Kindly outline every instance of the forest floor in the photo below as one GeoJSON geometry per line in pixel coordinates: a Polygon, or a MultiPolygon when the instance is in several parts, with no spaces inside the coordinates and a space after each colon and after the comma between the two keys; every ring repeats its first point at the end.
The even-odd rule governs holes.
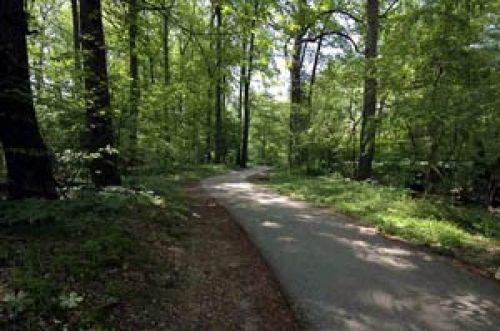
{"type": "MultiPolygon", "coordinates": [[[[203,188],[215,199],[229,210],[261,252],[275,274],[301,323],[309,330],[460,330],[495,330],[500,324],[500,284],[468,270],[447,257],[437,255],[407,242],[382,235],[371,223],[343,215],[328,208],[323,208],[279,194],[272,190],[249,182],[247,178],[267,178],[259,174],[264,168],[255,168],[208,178],[202,181],[203,188]]],[[[320,185],[312,179],[310,184],[304,183],[304,178],[300,186],[291,181],[284,182],[296,190],[309,190],[323,192],[322,197],[328,198],[328,190],[335,190],[334,183],[320,185]]],[[[380,199],[381,207],[385,210],[390,201],[384,203],[380,197],[369,199],[367,203],[380,199]]],[[[427,232],[426,224],[423,220],[421,232],[427,232]]],[[[349,196],[339,202],[350,203],[349,196]]],[[[357,206],[362,206],[361,201],[353,201],[357,206]]],[[[269,183],[276,183],[272,174],[269,183]]]]}
{"type": "Polygon", "coordinates": [[[206,196],[197,183],[199,178],[222,171],[220,169],[201,169],[168,176],[146,176],[126,181],[127,189],[112,189],[99,192],[85,190],[65,201],[46,201],[0,202],[0,330],[60,330],[64,329],[125,330],[298,330],[297,324],[272,275],[251,243],[225,210],[206,196]]]}

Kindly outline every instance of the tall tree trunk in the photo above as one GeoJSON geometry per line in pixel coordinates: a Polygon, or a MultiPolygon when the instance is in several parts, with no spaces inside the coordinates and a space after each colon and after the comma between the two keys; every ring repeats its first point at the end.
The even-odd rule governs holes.
{"type": "Polygon", "coordinates": [[[290,70],[291,82],[290,99],[291,103],[289,123],[289,152],[288,159],[289,167],[292,167],[298,164],[297,150],[299,130],[299,123],[301,115],[302,99],[301,64],[302,42],[301,40],[303,35],[302,33],[298,33],[295,37],[292,53],[292,61],[290,70]]]}
{"type": "MultiPolygon", "coordinates": [[[[183,78],[180,79],[185,79],[185,61],[186,53],[188,45],[188,41],[186,43],[181,34],[178,35],[179,57],[178,64],[179,76],[183,78]]],[[[184,108],[184,102],[183,93],[177,93],[177,107],[178,119],[182,121],[182,115],[184,108]]],[[[180,127],[176,125],[175,129],[180,129],[180,127]]]]}
{"type": "Polygon", "coordinates": [[[246,40],[242,44],[242,49],[245,60],[240,64],[239,89],[238,111],[239,129],[238,142],[236,160],[237,165],[241,166],[241,150],[243,131],[243,106],[244,98],[245,80],[247,75],[246,72],[247,70],[246,63],[247,45],[246,40]]]}
{"type": "Polygon", "coordinates": [[[111,185],[119,185],[121,181],[117,165],[117,156],[113,148],[115,142],[113,132],[108,83],[105,46],[101,12],[101,5],[100,0],[80,0],[80,17],[84,71],[84,83],[87,96],[86,124],[87,134],[85,146],[89,152],[95,155],[90,164],[91,176],[94,183],[98,188],[111,185]]]}
{"type": "MultiPolygon", "coordinates": [[[[207,109],[206,118],[206,126],[205,147],[205,162],[208,163],[212,162],[212,121],[212,109],[213,109],[211,104],[207,109]]],[[[213,88],[209,87],[207,100],[212,100],[212,89],[213,88]]]]}
{"type": "Polygon", "coordinates": [[[137,156],[137,139],[138,121],[140,97],[139,67],[136,40],[137,42],[138,26],[138,18],[139,8],[137,0],[129,0],[129,68],[130,76],[131,80],[130,85],[130,90],[129,111],[127,123],[128,141],[128,146],[126,146],[127,154],[126,156],[131,163],[135,163],[137,156]]]}
{"type": "Polygon", "coordinates": [[[215,130],[215,163],[221,163],[223,159],[224,147],[222,105],[222,92],[223,94],[222,81],[223,77],[222,72],[222,38],[221,31],[222,21],[221,0],[216,0],[214,11],[215,13],[217,37],[216,38],[216,69],[215,100],[215,113],[216,117],[215,130]]]}
{"type": "MultiPolygon", "coordinates": [[[[320,57],[322,44],[323,40],[323,37],[320,37],[317,44],[310,81],[309,84],[309,89],[307,97],[307,112],[305,122],[309,126],[312,120],[313,114],[313,104],[312,106],[313,98],[314,87],[316,80],[316,76],[320,57]]],[[[306,163],[306,167],[308,172],[312,170],[315,165],[311,165],[313,151],[312,153],[312,144],[307,144],[306,148],[303,149],[303,154],[304,162],[306,163]]]]}
{"type": "Polygon", "coordinates": [[[10,198],[19,199],[32,197],[41,198],[56,198],[57,196],[50,155],[39,130],[34,109],[30,83],[26,36],[27,32],[26,16],[23,7],[23,1],[15,0],[1,0],[0,5],[0,140],[3,146],[8,174],[8,193],[10,198]]]}
{"type": "MultiPolygon", "coordinates": [[[[170,84],[171,77],[170,60],[170,33],[169,12],[167,13],[163,13],[163,58],[164,80],[164,93],[167,93],[167,88],[170,84]]],[[[172,122],[170,118],[171,117],[169,103],[166,97],[164,99],[163,107],[165,115],[165,121],[164,125],[165,135],[167,142],[171,142],[171,130],[170,123],[172,122]]],[[[163,3],[164,7],[166,5],[165,0],[163,3]]]]}
{"type": "Polygon", "coordinates": [[[360,180],[369,179],[372,175],[372,165],[375,154],[376,122],[377,87],[376,68],[376,60],[378,48],[379,20],[379,0],[366,0],[367,29],[365,55],[366,70],[365,75],[363,103],[362,123],[360,141],[359,161],[357,178],[360,180]]]}
{"type": "Polygon", "coordinates": [[[315,54],[310,82],[309,86],[308,101],[309,113],[309,117],[311,116],[313,96],[314,84],[315,86],[317,70],[321,53],[321,49],[323,40],[323,37],[320,37],[318,41],[318,42],[315,54]]]}
{"type": "Polygon", "coordinates": [[[255,40],[255,36],[256,18],[258,12],[259,0],[255,0],[254,9],[254,17],[252,23],[252,32],[250,38],[247,59],[248,65],[246,78],[244,82],[244,106],[243,119],[242,142],[240,162],[240,167],[245,168],[247,167],[248,157],[249,134],[250,126],[251,115],[250,106],[250,88],[252,76],[255,40]]]}

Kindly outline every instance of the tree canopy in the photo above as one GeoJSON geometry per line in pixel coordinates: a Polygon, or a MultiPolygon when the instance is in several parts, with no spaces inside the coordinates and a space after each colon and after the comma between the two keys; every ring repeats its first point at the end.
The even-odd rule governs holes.
{"type": "MultiPolygon", "coordinates": [[[[453,189],[480,203],[493,204],[497,202],[500,165],[499,122],[499,1],[483,0],[377,0],[355,1],[295,0],[291,1],[247,0],[178,1],[116,0],[34,0],[25,2],[26,17],[13,23],[27,41],[27,49],[30,91],[24,97],[31,100],[59,183],[72,176],[99,186],[117,185],[120,176],[141,168],[170,169],[187,164],[224,163],[246,167],[248,162],[273,164],[314,173],[338,172],[360,180],[373,179],[392,185],[419,187],[422,191],[447,194],[453,189]]],[[[15,124],[1,130],[9,183],[14,175],[9,166],[9,139],[17,129],[15,124]]],[[[2,117],[19,110],[9,108],[2,99],[2,117]]],[[[31,141],[15,148],[30,150],[31,141]]],[[[9,12],[12,1],[6,1],[3,13],[9,12]]],[[[11,93],[7,85],[3,90],[3,95],[11,93]]]]}

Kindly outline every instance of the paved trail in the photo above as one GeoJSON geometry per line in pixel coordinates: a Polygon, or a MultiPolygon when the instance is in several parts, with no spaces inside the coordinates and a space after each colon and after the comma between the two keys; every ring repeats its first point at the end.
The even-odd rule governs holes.
{"type": "Polygon", "coordinates": [[[428,254],[382,237],[372,230],[355,225],[341,215],[281,196],[271,191],[247,182],[245,178],[263,169],[258,168],[205,179],[202,184],[207,191],[231,212],[245,229],[275,273],[283,288],[308,330],[358,330],[362,331],[409,330],[491,331],[500,330],[500,285],[454,266],[446,259],[428,254]]]}

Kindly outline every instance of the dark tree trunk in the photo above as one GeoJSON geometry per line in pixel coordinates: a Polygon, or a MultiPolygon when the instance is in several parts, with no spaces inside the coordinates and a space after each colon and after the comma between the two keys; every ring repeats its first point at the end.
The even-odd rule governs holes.
{"type": "Polygon", "coordinates": [[[290,96],[291,104],[289,124],[289,150],[288,161],[290,168],[298,164],[298,155],[297,150],[299,131],[299,123],[301,118],[302,98],[301,65],[302,43],[302,33],[299,33],[295,36],[292,57],[292,62],[290,70],[291,82],[291,92],[290,96]]]}
{"type": "Polygon", "coordinates": [[[81,28],[84,71],[84,80],[87,97],[86,125],[87,135],[84,143],[87,150],[95,155],[90,164],[91,176],[94,183],[98,188],[111,185],[119,185],[121,181],[117,165],[117,156],[113,148],[114,140],[108,83],[106,59],[106,53],[102,21],[100,0],[80,0],[80,20],[81,28]]]}
{"type": "Polygon", "coordinates": [[[316,80],[317,68],[318,68],[319,60],[321,54],[321,50],[323,39],[323,37],[320,37],[318,41],[318,42],[315,54],[310,82],[309,89],[308,97],[309,117],[310,117],[312,109],[313,93],[316,80]]]}
{"type": "MultiPolygon", "coordinates": [[[[238,107],[239,132],[239,138],[237,150],[236,161],[237,165],[241,166],[241,149],[243,130],[243,108],[244,96],[245,80],[247,75],[246,72],[247,70],[246,65],[246,61],[244,61],[240,66],[239,96],[238,107]]],[[[245,40],[242,44],[242,48],[244,56],[246,56],[247,45],[245,40]]]]}
{"type": "Polygon", "coordinates": [[[126,148],[128,152],[126,156],[130,163],[135,163],[137,156],[137,136],[140,95],[139,68],[137,49],[136,45],[138,30],[138,22],[137,24],[139,9],[137,0],[129,0],[129,69],[131,81],[130,84],[130,94],[129,107],[130,107],[128,116],[127,125],[128,137],[129,137],[126,148]]]}
{"type": "MultiPolygon", "coordinates": [[[[247,57],[248,66],[247,71],[246,78],[244,81],[244,107],[243,118],[242,141],[241,153],[240,162],[240,167],[245,168],[247,167],[248,159],[249,134],[250,126],[251,115],[250,106],[250,88],[252,76],[255,41],[255,32],[251,33],[249,44],[249,47],[247,57]]],[[[256,17],[258,13],[259,0],[254,0],[254,17],[252,21],[252,25],[251,29],[254,31],[256,26],[256,17]]]]}
{"type": "Polygon", "coordinates": [[[359,161],[357,177],[360,181],[372,177],[372,165],[375,154],[376,120],[377,87],[376,70],[376,66],[375,62],[377,55],[379,27],[379,0],[367,0],[366,6],[367,20],[367,29],[365,55],[366,71],[365,75],[363,103],[362,123],[360,141],[359,161]]]}
{"type": "MultiPolygon", "coordinates": [[[[155,74],[155,58],[156,54],[153,54],[151,47],[150,29],[146,29],[144,35],[144,39],[146,47],[146,58],[144,62],[144,81],[147,87],[149,84],[154,85],[156,79],[155,74]]],[[[144,22],[145,26],[151,26],[150,19],[150,13],[147,9],[143,9],[143,13],[145,24],[144,22]]],[[[136,4],[139,0],[136,0],[136,4]]]]}
{"type": "MultiPolygon", "coordinates": [[[[185,63],[186,53],[188,46],[188,42],[185,42],[181,33],[178,37],[179,52],[178,69],[180,77],[185,77],[185,63]]],[[[181,116],[177,119],[182,120],[182,114],[184,110],[184,101],[183,94],[178,92],[177,97],[177,113],[181,116]]],[[[179,125],[176,125],[174,135],[177,135],[177,130],[179,127],[179,125]]]]}
{"type": "Polygon", "coordinates": [[[33,104],[29,73],[26,36],[27,32],[26,16],[23,7],[23,1],[15,0],[1,0],[0,5],[0,140],[3,146],[8,174],[8,193],[10,198],[19,199],[32,197],[41,198],[56,198],[56,184],[54,179],[50,155],[48,150],[39,131],[33,104]]]}
{"type": "MultiPolygon", "coordinates": [[[[213,122],[212,117],[212,109],[211,105],[207,107],[206,120],[206,126],[205,147],[205,162],[208,163],[212,162],[212,128],[213,122]]],[[[208,100],[212,100],[212,88],[210,87],[208,91],[208,100]]]]}
{"type": "Polygon", "coordinates": [[[222,85],[222,40],[221,30],[222,22],[221,0],[216,0],[214,11],[215,11],[216,25],[217,36],[216,37],[216,69],[215,100],[215,113],[216,117],[215,128],[215,162],[220,163],[223,161],[224,147],[222,106],[222,96],[223,92],[222,85]]]}
{"type": "MultiPolygon", "coordinates": [[[[166,94],[166,89],[170,84],[171,79],[170,58],[170,30],[169,13],[164,13],[162,19],[163,17],[163,56],[164,86],[164,90],[166,94]]],[[[169,143],[171,140],[171,128],[169,124],[171,123],[171,114],[170,108],[166,97],[163,105],[165,116],[165,120],[164,127],[166,139],[169,143]]],[[[162,3],[166,6],[165,2],[162,3]]]]}
{"type": "MultiPolygon", "coordinates": [[[[308,127],[312,121],[313,113],[313,104],[312,106],[313,98],[314,87],[316,80],[316,76],[322,47],[323,37],[320,37],[317,44],[310,81],[309,84],[309,89],[307,97],[307,113],[305,116],[305,123],[308,127]]],[[[306,163],[307,171],[311,171],[315,165],[311,165],[312,157],[312,151],[311,146],[309,143],[302,151],[303,160],[302,161],[306,163]]]]}

